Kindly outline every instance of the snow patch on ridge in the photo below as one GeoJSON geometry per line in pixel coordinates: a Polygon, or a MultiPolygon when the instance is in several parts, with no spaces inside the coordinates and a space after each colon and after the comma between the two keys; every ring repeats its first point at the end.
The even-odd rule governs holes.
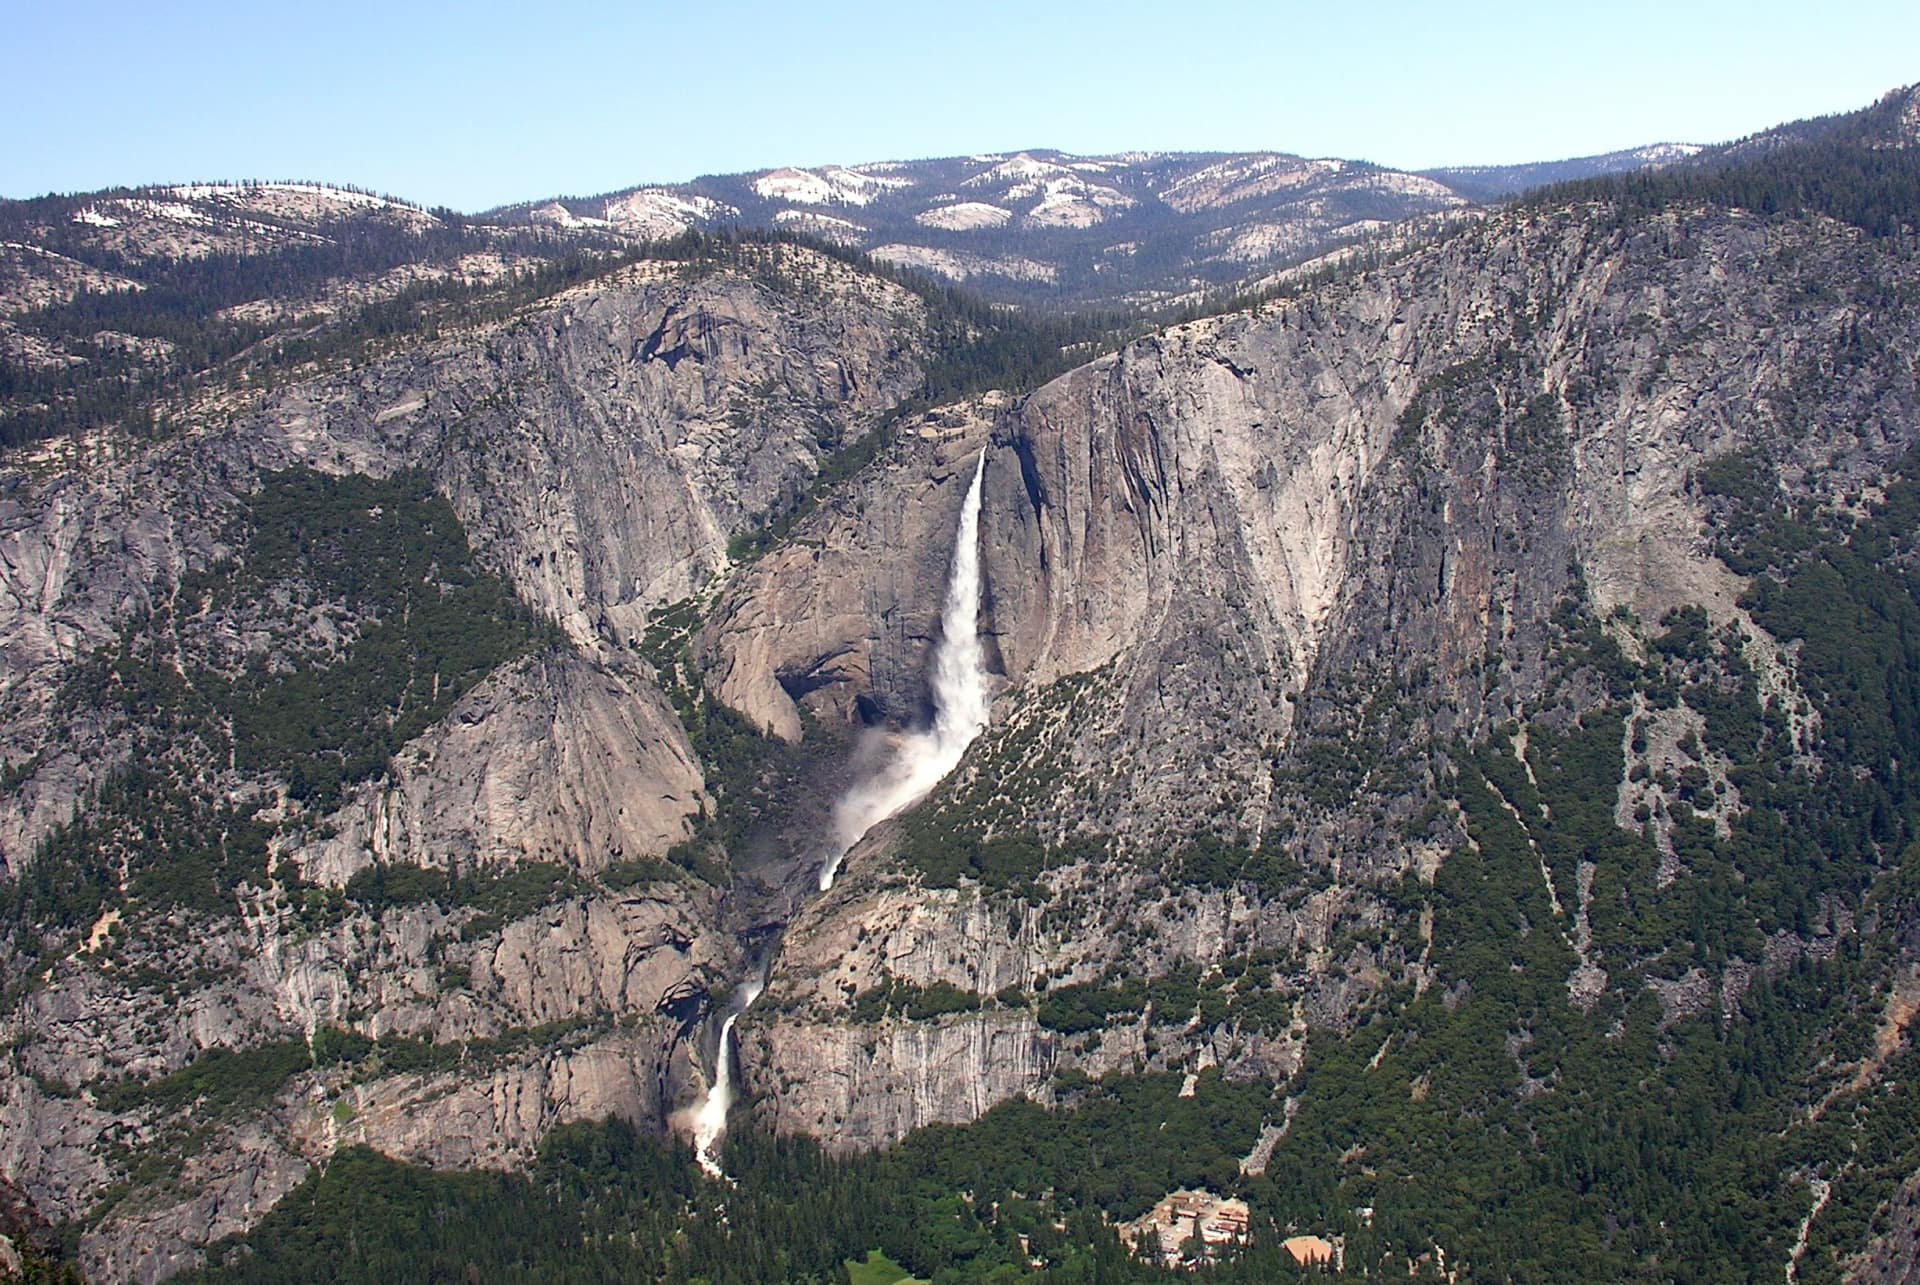
{"type": "Polygon", "coordinates": [[[280,193],[314,197],[336,204],[356,207],[400,209],[416,212],[413,207],[392,199],[318,183],[269,182],[259,183],[181,185],[166,189],[169,194],[181,200],[192,201],[218,200],[244,202],[258,193],[280,193]]]}
{"type": "Polygon", "coordinates": [[[899,243],[876,247],[870,253],[875,260],[940,275],[954,281],[963,282],[974,276],[996,276],[1015,281],[1037,281],[1051,283],[1057,279],[1058,271],[1054,265],[1027,258],[1008,256],[991,257],[977,254],[899,243]]]}
{"type": "Polygon", "coordinates": [[[811,210],[789,210],[778,211],[773,218],[777,224],[796,228],[844,244],[857,242],[869,233],[870,229],[851,221],[811,210]]]}
{"type": "Polygon", "coordinates": [[[685,196],[660,188],[645,188],[607,201],[603,211],[604,219],[624,231],[647,237],[669,237],[685,231],[700,222],[720,218],[738,217],[739,212],[735,207],[704,196],[685,196]]]}
{"type": "Polygon", "coordinates": [[[1704,145],[1677,143],[1660,143],[1637,149],[1631,155],[1650,165],[1663,165],[1690,158],[1706,150],[1704,145]]]}
{"type": "Polygon", "coordinates": [[[1310,184],[1326,172],[1300,157],[1281,154],[1256,154],[1234,157],[1199,168],[1168,185],[1159,194],[1163,202],[1182,214],[1267,196],[1310,184]]]}
{"type": "Polygon", "coordinates": [[[814,170],[784,168],[771,171],[754,179],[751,185],[755,193],[763,198],[809,205],[834,204],[867,205],[888,190],[913,186],[917,180],[881,173],[872,173],[840,166],[829,166],[814,170]]]}
{"type": "Polygon", "coordinates": [[[1011,212],[1001,207],[983,202],[967,201],[926,210],[915,216],[915,221],[925,227],[951,231],[960,231],[1002,227],[1012,219],[1011,212]]]}
{"type": "Polygon", "coordinates": [[[982,187],[1025,182],[1031,183],[1045,178],[1073,174],[1067,166],[1040,159],[1023,152],[1001,162],[965,180],[963,187],[982,187]]]}
{"type": "Polygon", "coordinates": [[[202,224],[210,222],[208,217],[190,205],[175,201],[164,201],[142,198],[130,198],[117,201],[120,207],[132,213],[167,219],[175,222],[202,224]]]}
{"type": "Polygon", "coordinates": [[[1109,211],[1128,208],[1137,204],[1133,199],[1111,188],[1086,183],[1077,179],[1047,181],[1040,200],[1028,212],[1025,221],[1029,226],[1086,228],[1104,221],[1109,211]]]}
{"type": "Polygon", "coordinates": [[[558,201],[552,201],[528,212],[529,221],[567,228],[594,227],[606,227],[611,225],[606,219],[579,216],[574,214],[558,201]]]}

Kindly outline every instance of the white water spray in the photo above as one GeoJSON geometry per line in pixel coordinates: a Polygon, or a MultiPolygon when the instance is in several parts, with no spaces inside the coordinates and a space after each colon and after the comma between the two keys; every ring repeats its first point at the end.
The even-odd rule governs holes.
{"type": "MultiPolygon", "coordinates": [[[[822,891],[830,889],[844,856],[873,826],[919,801],[957,764],[967,748],[988,723],[988,705],[983,655],[976,627],[980,592],[978,534],[985,452],[981,453],[962,509],[943,612],[941,641],[935,653],[932,684],[936,715],[932,728],[900,737],[889,764],[847,793],[835,807],[833,845],[818,880],[822,891]]],[[[716,1153],[734,1097],[732,1078],[735,1022],[764,990],[764,977],[756,974],[736,990],[720,1030],[714,1073],[707,1095],[692,1119],[697,1161],[710,1176],[725,1178],[716,1153]]]]}
{"type": "Polygon", "coordinates": [[[966,749],[988,724],[987,684],[977,624],[980,589],[978,534],[985,452],[981,452],[963,507],[956,538],[942,622],[942,638],[935,653],[932,681],[935,715],[933,727],[900,736],[890,762],[877,773],[853,788],[835,805],[833,845],[818,878],[821,891],[831,888],[845,855],[873,826],[901,812],[927,795],[959,762],[966,749]]]}
{"type": "Polygon", "coordinates": [[[694,1116],[693,1131],[697,1160],[703,1170],[713,1177],[726,1177],[718,1162],[717,1145],[725,1130],[727,1116],[734,1098],[732,1082],[733,1032],[737,1019],[758,997],[765,985],[757,975],[736,990],[730,1010],[721,1027],[713,1078],[707,1095],[694,1116]]]}

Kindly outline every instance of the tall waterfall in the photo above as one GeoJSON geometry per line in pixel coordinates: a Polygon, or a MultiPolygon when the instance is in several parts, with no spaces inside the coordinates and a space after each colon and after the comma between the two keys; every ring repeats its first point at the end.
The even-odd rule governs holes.
{"type": "MultiPolygon", "coordinates": [[[[900,737],[891,759],[881,770],[849,791],[834,807],[832,846],[818,881],[822,891],[831,887],[845,854],[875,825],[919,801],[958,763],[966,748],[988,724],[988,705],[983,657],[977,629],[980,589],[978,533],[985,451],[979,457],[963,507],[956,539],[942,621],[942,637],[934,657],[932,684],[936,712],[932,727],[900,737]]],[[[737,988],[721,1028],[713,1078],[707,1095],[692,1120],[698,1162],[709,1175],[724,1177],[716,1152],[733,1099],[734,1026],[764,988],[764,969],[737,988]]]]}
{"type": "Polygon", "coordinates": [[[847,852],[875,825],[920,801],[957,765],[969,745],[988,724],[988,704],[983,656],[976,624],[980,592],[978,533],[985,454],[983,449],[962,508],[942,618],[942,637],[935,654],[932,681],[935,715],[931,728],[901,736],[890,761],[878,772],[850,790],[834,808],[833,844],[819,877],[819,888],[830,889],[847,852]]]}

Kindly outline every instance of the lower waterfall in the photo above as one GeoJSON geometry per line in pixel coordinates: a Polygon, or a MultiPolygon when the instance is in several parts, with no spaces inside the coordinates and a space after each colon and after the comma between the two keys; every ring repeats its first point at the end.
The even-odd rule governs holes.
{"type": "MultiPolygon", "coordinates": [[[[942,635],[933,658],[932,689],[935,711],[932,727],[900,736],[885,767],[849,790],[834,807],[831,843],[817,882],[821,891],[830,890],[846,853],[874,826],[920,801],[958,764],[967,748],[987,726],[989,707],[984,659],[978,632],[980,577],[978,538],[985,456],[984,449],[977,461],[958,525],[942,619],[942,635]]],[[[733,1099],[734,1026],[739,1016],[757,999],[765,984],[765,966],[737,989],[721,1027],[711,1086],[692,1120],[698,1163],[710,1176],[725,1177],[716,1153],[733,1099]]]]}
{"type": "Polygon", "coordinates": [[[703,1170],[715,1177],[725,1177],[718,1161],[717,1149],[734,1096],[732,1081],[733,1045],[733,1028],[738,1018],[758,997],[765,983],[756,976],[736,990],[728,1014],[722,1023],[716,1055],[714,1074],[707,1094],[693,1120],[693,1133],[697,1160],[703,1170]]]}

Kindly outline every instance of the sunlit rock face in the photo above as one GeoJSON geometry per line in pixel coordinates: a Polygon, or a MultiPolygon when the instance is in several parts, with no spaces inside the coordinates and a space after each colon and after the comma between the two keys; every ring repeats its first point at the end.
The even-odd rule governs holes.
{"type": "MultiPolygon", "coordinates": [[[[926,889],[901,825],[881,826],[851,852],[839,885],[795,920],[767,996],[740,1028],[748,1096],[775,1125],[862,1144],[934,1120],[962,1119],[1016,1092],[1045,1098],[1059,1069],[1223,1063],[1246,1074],[1292,1064],[1311,1025],[1332,1022],[1387,981],[1421,982],[1421,940],[1331,958],[1325,949],[1381,920],[1373,885],[1434,869],[1447,844],[1402,828],[1432,794],[1426,759],[1360,809],[1314,802],[1292,774],[1322,744],[1379,736],[1377,754],[1483,735],[1546,690],[1548,617],[1570,599],[1598,618],[1655,622],[1684,603],[1741,626],[1762,681],[1792,686],[1791,654],[1739,608],[1744,582],[1716,558],[1695,477],[1707,461],[1754,448],[1777,460],[1781,486],[1834,497],[1874,479],[1914,441],[1916,395],[1896,340],[1860,380],[1830,362],[1879,285],[1913,270],[1837,224],[1770,224],[1742,214],[1675,214],[1620,234],[1571,209],[1507,216],[1300,299],[1169,329],[1092,363],[1011,404],[924,424],[799,529],[796,543],[729,587],[704,636],[712,689],[764,725],[797,735],[800,711],[851,725],[921,726],[938,603],[938,535],[960,503],[964,459],[984,441],[988,454],[982,510],[983,636],[995,694],[992,728],[924,808],[975,809],[971,833],[1097,840],[1108,850],[1047,869],[1045,915],[978,884],[926,889]],[[1112,1027],[1099,1047],[1037,1026],[1017,1004],[920,1020],[855,1021],[853,998],[878,986],[946,984],[979,996],[1210,963],[1256,948],[1298,953],[1296,1028],[1262,1033],[1205,1027],[1129,1048],[1112,1027]],[[1270,837],[1313,875],[1307,896],[1284,901],[1168,886],[1159,871],[1195,828],[1270,837]],[[1851,280],[1829,309],[1795,309],[1789,299],[1851,280]]],[[[1569,979],[1570,993],[1590,1005],[1606,977],[1589,969],[1569,979]]]]}

